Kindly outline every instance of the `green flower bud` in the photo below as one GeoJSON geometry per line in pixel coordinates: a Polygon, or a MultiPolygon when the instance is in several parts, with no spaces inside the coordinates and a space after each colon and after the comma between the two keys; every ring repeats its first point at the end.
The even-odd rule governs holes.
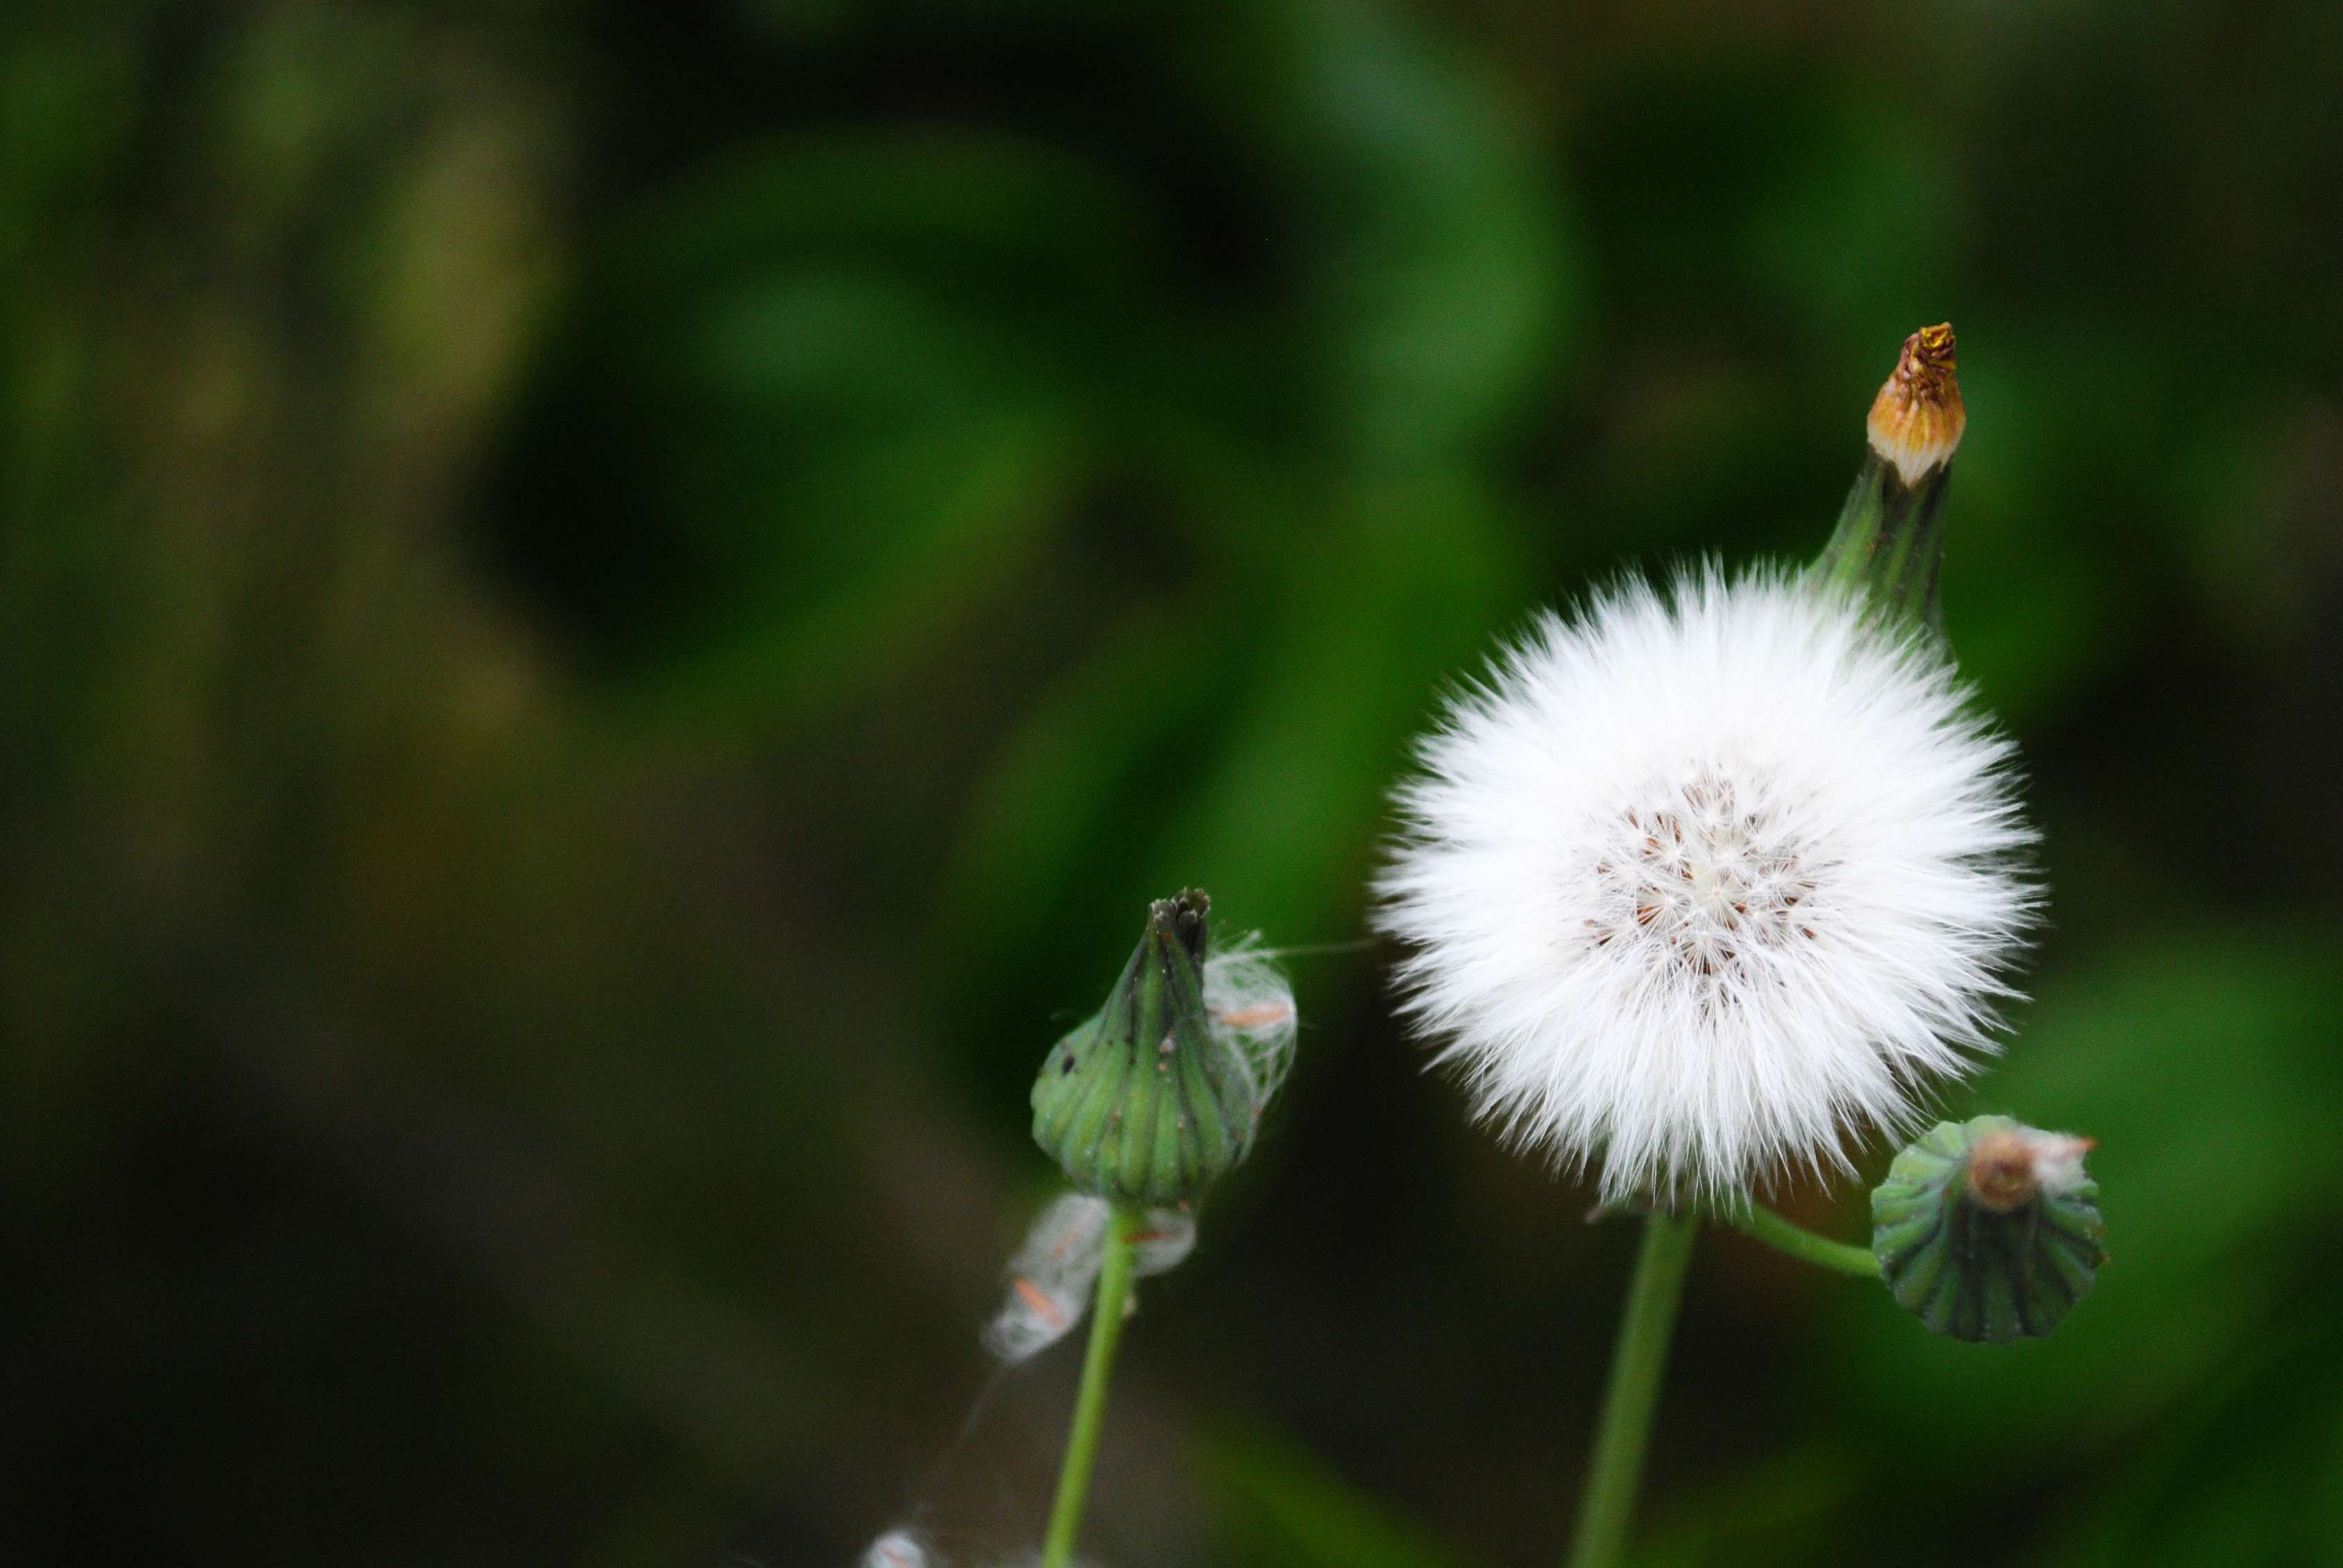
{"type": "Polygon", "coordinates": [[[1967,1341],[2004,1342],[2021,1336],[2044,1337],[2090,1289],[2105,1256],[2097,1184],[2081,1169],[2091,1141],[2030,1129],[2006,1117],[1985,1115],[1965,1123],[1942,1122],[1896,1156],[1886,1181],[1873,1192],[1873,1249],[1892,1294],[1932,1332],[1967,1341]]]}
{"type": "Polygon", "coordinates": [[[1245,949],[1207,965],[1209,899],[1201,890],[1154,902],[1139,945],[1100,1012],[1068,1032],[1045,1059],[1031,1091],[1034,1139],[1081,1191],[1160,1208],[1189,1203],[1242,1159],[1291,1050],[1293,1025],[1292,1000],[1262,955],[1245,949]]]}
{"type": "Polygon", "coordinates": [[[1966,413],[1956,377],[1956,338],[1949,322],[1914,332],[1905,342],[1896,367],[1878,393],[1867,421],[1868,448],[1832,538],[1808,572],[1812,580],[1833,589],[1867,593],[1885,614],[1906,618],[1940,637],[1943,628],[1936,587],[1942,555],[1940,516],[1948,489],[1950,462],[1965,429],[1966,413]]]}

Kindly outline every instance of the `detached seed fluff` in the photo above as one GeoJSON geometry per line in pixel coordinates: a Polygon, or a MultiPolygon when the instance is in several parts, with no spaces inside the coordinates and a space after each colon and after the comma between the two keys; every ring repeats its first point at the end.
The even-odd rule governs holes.
{"type": "Polygon", "coordinates": [[[1378,925],[1413,947],[1399,973],[1410,1016],[1461,1074],[1482,1117],[1567,1167],[1599,1165],[1604,1201],[1729,1195],[1792,1169],[1845,1168],[1846,1136],[1910,1124],[1932,1080],[1963,1071],[1987,1039],[2038,899],[2014,862],[2033,836],[2018,814],[2010,745],[1976,715],[1946,653],[1919,632],[1896,629],[1854,599],[1802,587],[1777,570],[1727,578],[1712,567],[1682,575],[1662,589],[1632,581],[1598,597],[1574,619],[1549,615],[1452,705],[1398,795],[1402,835],[1378,886],[1378,925]]]}
{"type": "Polygon", "coordinates": [[[1297,1040],[1298,1017],[1292,990],[1256,933],[1242,937],[1206,960],[1202,974],[1202,991],[1209,1033],[1242,1064],[1249,1087],[1252,1119],[1257,1121],[1290,1071],[1297,1040]]]}
{"type": "Polygon", "coordinates": [[[860,1568],[940,1568],[940,1563],[920,1536],[908,1527],[891,1528],[872,1543],[864,1555],[860,1568]]]}
{"type": "MultiPolygon", "coordinates": [[[[1005,1302],[980,1336],[986,1348],[1003,1362],[1015,1365],[1032,1358],[1078,1327],[1089,1310],[1091,1292],[1101,1271],[1112,1209],[1106,1200],[1091,1194],[1065,1193],[1054,1200],[1036,1220],[1012,1260],[1005,1302]]],[[[1121,1238],[1132,1247],[1132,1278],[1142,1279],[1169,1271],[1192,1252],[1197,1232],[1194,1216],[1173,1209],[1147,1210],[1141,1226],[1121,1238]]]]}

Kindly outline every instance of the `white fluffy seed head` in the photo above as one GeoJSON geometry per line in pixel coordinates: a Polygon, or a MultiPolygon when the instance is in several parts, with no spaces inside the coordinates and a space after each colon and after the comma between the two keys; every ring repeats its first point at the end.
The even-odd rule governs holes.
{"type": "Polygon", "coordinates": [[[1709,568],[1679,577],[1662,592],[1634,581],[1599,597],[1575,619],[1548,616],[1452,708],[1420,749],[1421,771],[1398,790],[1403,833],[1378,886],[1378,925],[1414,947],[1399,971],[1409,1014],[1461,1072],[1481,1115],[1571,1167],[1600,1162],[1603,1198],[1719,1196],[1790,1168],[1845,1167],[1845,1135],[1909,1124],[1928,1085],[1983,1050],[2038,900],[2014,861],[2032,838],[2016,805],[2010,745],[1974,714],[1947,657],[1924,638],[1769,570],[1727,579],[1709,568]]]}

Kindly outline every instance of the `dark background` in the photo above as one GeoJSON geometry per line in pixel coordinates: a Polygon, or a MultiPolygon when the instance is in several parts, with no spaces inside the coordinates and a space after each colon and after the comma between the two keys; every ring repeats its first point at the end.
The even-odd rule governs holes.
{"type": "MultiPolygon", "coordinates": [[[[1663,5],[847,3],[14,5],[0,22],[0,1550],[8,1563],[840,1564],[915,1508],[964,1568],[1037,1543],[1079,1356],[1070,1346],[1007,1382],[957,1449],[1004,1257],[1054,1177],[1024,1134],[1028,1077],[1051,1038],[1101,997],[1153,896],[1200,882],[1223,921],[1285,944],[1356,940],[1388,784],[1437,691],[1527,615],[1628,560],[1811,554],[1855,467],[1864,410],[1908,330],[1952,318],[1972,420],[1956,477],[1944,599],[1964,665],[2025,745],[2053,916],[2006,1061],[1946,1101],[2097,1134],[2114,1262],[2052,1342],[2000,1349],[1933,1342],[1884,1296],[1717,1235],[1697,1255],[1641,1534],[1647,1563],[2283,1563],[2343,1561],[2343,5],[2227,4],[1663,5]]],[[[1306,1032],[1261,1152],[1211,1205],[1196,1257],[1147,1292],[1116,1393],[1088,1546],[1116,1568],[1499,1568],[1554,1561],[1564,1541],[1633,1230],[1581,1223],[1588,1193],[1495,1148],[1391,1021],[1381,951],[1293,960],[1306,1032]]],[[[1785,1199],[1809,1223],[1859,1236],[1861,1185],[1785,1199]]]]}

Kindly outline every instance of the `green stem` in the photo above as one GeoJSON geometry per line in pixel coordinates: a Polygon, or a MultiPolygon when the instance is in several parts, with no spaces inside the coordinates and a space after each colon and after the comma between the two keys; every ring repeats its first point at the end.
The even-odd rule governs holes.
{"type": "Polygon", "coordinates": [[[1137,1208],[1117,1201],[1108,1216],[1097,1294],[1082,1375],[1040,1568],[1069,1568],[1089,1493],[1104,1412],[1111,1366],[1120,1339],[1131,1282],[1133,1256],[1132,1235],[1144,1228],[1144,1216],[1137,1208]]]}
{"type": "Polygon", "coordinates": [[[1942,551],[1942,512],[1948,490],[1949,459],[1924,474],[1914,487],[1906,486],[1896,467],[1868,448],[1830,540],[1807,572],[1814,582],[1843,591],[1867,593],[1892,614],[1907,616],[1941,639],[1944,630],[1937,585],[1942,551]]]}
{"type": "Polygon", "coordinates": [[[1693,1214],[1674,1215],[1656,1210],[1648,1215],[1626,1303],[1571,1556],[1569,1568],[1613,1568],[1621,1559],[1632,1523],[1644,1462],[1689,1258],[1699,1221],[1693,1214]]]}
{"type": "Polygon", "coordinates": [[[1834,1241],[1805,1230],[1775,1212],[1752,1201],[1726,1211],[1724,1217],[1753,1238],[1795,1258],[1839,1272],[1875,1280],[1881,1277],[1881,1266],[1870,1248],[1834,1241]]]}

